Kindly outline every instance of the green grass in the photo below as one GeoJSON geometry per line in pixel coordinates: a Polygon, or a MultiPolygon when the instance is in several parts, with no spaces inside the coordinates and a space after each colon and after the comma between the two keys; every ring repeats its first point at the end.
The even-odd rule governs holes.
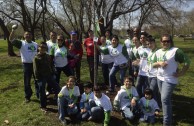
{"type": "MultiPolygon", "coordinates": [[[[58,121],[57,106],[54,104],[49,103],[48,107],[50,111],[46,114],[39,110],[39,102],[33,94],[32,100],[29,104],[25,104],[24,102],[23,75],[21,61],[20,57],[11,57],[7,56],[7,45],[6,41],[0,40],[0,125],[4,126],[8,125],[3,121],[8,120],[10,126],[61,126],[60,122],[58,121]]],[[[193,107],[194,103],[194,92],[193,94],[194,87],[193,82],[194,84],[194,66],[192,62],[189,70],[184,77],[181,77],[179,82],[181,82],[177,86],[173,96],[173,112],[175,125],[188,126],[192,126],[194,123],[194,111],[193,107]]],[[[191,61],[194,61],[194,41],[189,41],[183,42],[182,40],[176,39],[175,45],[185,51],[191,59],[191,61]]],[[[121,116],[112,112],[111,126],[128,126],[137,125],[137,123],[129,123],[131,122],[121,120],[121,116]]],[[[87,66],[85,54],[82,61],[81,79],[84,83],[89,80],[88,64],[87,66]]],[[[68,125],[96,126],[100,126],[100,123],[86,122],[81,122],[74,124],[70,124],[68,125]]],[[[65,83],[67,78],[62,73],[61,86],[65,83]]],[[[102,76],[99,69],[98,82],[102,82],[102,76]]],[[[156,126],[162,125],[159,118],[156,126]]],[[[34,92],[34,86],[32,80],[32,88],[34,92]]],[[[139,126],[143,126],[147,124],[139,124],[139,126]]]]}

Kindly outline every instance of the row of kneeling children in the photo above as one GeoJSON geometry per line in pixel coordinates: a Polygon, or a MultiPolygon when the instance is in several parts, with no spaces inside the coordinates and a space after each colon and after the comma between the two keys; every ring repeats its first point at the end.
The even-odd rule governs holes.
{"type": "Polygon", "coordinates": [[[145,92],[145,96],[140,99],[137,97],[139,97],[135,87],[133,86],[132,85],[132,78],[128,77],[125,77],[124,81],[124,85],[122,86],[121,87],[114,99],[113,103],[113,107],[110,99],[107,95],[102,92],[98,86],[94,86],[90,83],[89,82],[84,84],[84,92],[81,96],[81,98],[78,103],[78,101],[80,94],[79,87],[75,85],[75,78],[74,76],[70,76],[68,80],[67,85],[63,87],[58,95],[58,99],[59,117],[60,121],[65,125],[66,125],[66,121],[65,116],[69,116],[76,115],[77,119],[88,121],[92,121],[103,120],[104,124],[104,126],[108,126],[110,122],[111,112],[113,110],[119,111],[123,117],[129,120],[133,120],[136,117],[140,117],[139,120],[141,122],[155,123],[155,115],[159,115],[159,108],[157,103],[153,98],[153,94],[151,89],[146,89],[145,92]]]}

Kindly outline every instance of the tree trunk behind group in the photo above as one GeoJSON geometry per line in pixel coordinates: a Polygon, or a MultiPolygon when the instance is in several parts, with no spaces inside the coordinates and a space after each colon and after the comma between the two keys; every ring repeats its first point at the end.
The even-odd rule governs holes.
{"type": "Polygon", "coordinates": [[[3,20],[0,18],[0,25],[4,33],[4,36],[6,36],[6,38],[8,45],[8,55],[11,56],[16,56],[15,51],[14,53],[13,47],[10,41],[9,40],[9,35],[10,33],[5,25],[3,20]]]}

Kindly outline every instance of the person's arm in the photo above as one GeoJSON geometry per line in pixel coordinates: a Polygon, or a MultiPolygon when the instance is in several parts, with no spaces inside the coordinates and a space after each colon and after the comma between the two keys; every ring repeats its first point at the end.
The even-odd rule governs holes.
{"type": "Polygon", "coordinates": [[[176,61],[180,63],[184,65],[183,66],[181,70],[177,70],[176,73],[174,73],[175,78],[176,77],[183,76],[187,71],[189,69],[190,63],[191,62],[187,55],[183,53],[183,51],[179,49],[178,48],[175,54],[175,61],[176,61]]]}
{"type": "Polygon", "coordinates": [[[9,40],[13,46],[14,46],[19,49],[21,48],[22,44],[22,42],[21,41],[16,39],[15,30],[16,29],[12,29],[11,34],[10,32],[9,40]]]}
{"type": "Polygon", "coordinates": [[[105,111],[104,114],[105,118],[104,119],[104,126],[108,126],[108,125],[110,121],[111,112],[109,111],[105,111]]]}
{"type": "Polygon", "coordinates": [[[39,73],[38,69],[39,70],[38,66],[38,62],[36,56],[35,57],[33,60],[33,71],[34,69],[35,80],[39,80],[40,78],[39,73]]]}
{"type": "Polygon", "coordinates": [[[129,56],[127,51],[127,47],[124,45],[122,49],[122,54],[127,58],[125,59],[129,60],[129,56]]]}

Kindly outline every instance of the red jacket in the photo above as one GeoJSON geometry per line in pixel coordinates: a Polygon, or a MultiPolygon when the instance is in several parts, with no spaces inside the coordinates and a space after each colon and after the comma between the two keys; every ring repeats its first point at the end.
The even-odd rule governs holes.
{"type": "MultiPolygon", "coordinates": [[[[87,56],[94,56],[94,44],[93,39],[89,38],[86,38],[84,41],[84,46],[86,50],[87,56]]],[[[98,40],[97,44],[100,45],[101,45],[100,41],[98,40]]]]}
{"type": "Polygon", "coordinates": [[[79,54],[79,59],[81,60],[83,54],[83,50],[81,42],[77,41],[79,40],[73,41],[70,39],[69,39],[65,41],[65,46],[69,49],[70,42],[71,43],[73,43],[75,48],[74,52],[77,54],[79,54]]]}

